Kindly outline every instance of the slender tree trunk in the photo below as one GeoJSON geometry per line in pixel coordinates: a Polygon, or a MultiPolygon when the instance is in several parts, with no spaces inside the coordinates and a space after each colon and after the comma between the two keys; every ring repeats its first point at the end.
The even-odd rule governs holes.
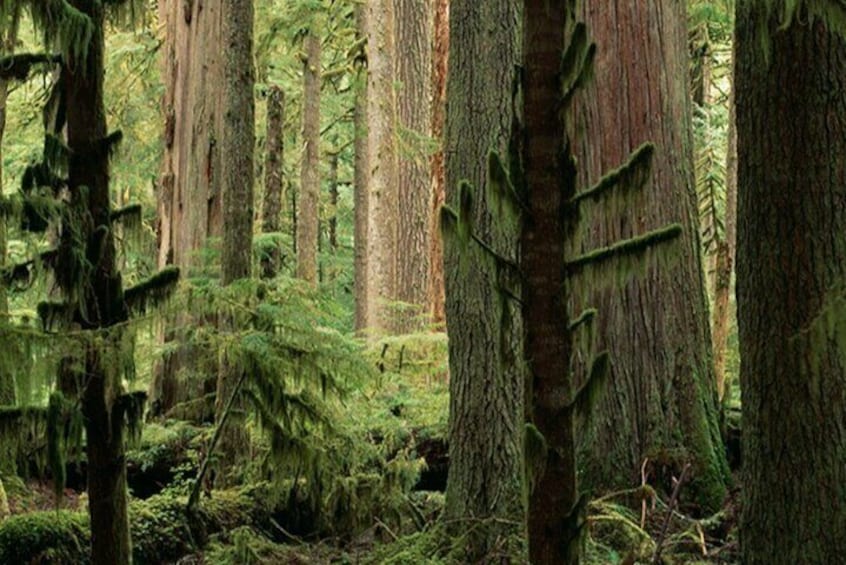
{"type": "MultiPolygon", "coordinates": [[[[507,542],[526,538],[523,456],[526,372],[522,359],[523,324],[519,305],[503,297],[495,264],[480,246],[445,234],[446,316],[449,335],[450,390],[449,443],[450,470],[447,482],[445,520],[457,532],[468,535],[465,562],[480,562],[495,548],[505,549],[507,542]]],[[[468,181],[473,210],[468,213],[474,234],[501,255],[513,259],[517,256],[518,223],[497,217],[495,204],[489,200],[488,157],[492,149],[508,162],[519,112],[514,93],[515,70],[521,65],[521,8],[511,0],[452,0],[450,24],[450,60],[445,143],[447,202],[456,211],[467,207],[466,199],[459,199],[459,184],[468,181]]]]}
{"type": "MultiPolygon", "coordinates": [[[[71,4],[89,17],[93,24],[93,33],[82,60],[71,57],[63,69],[67,107],[74,110],[68,113],[68,144],[72,154],[69,167],[69,189],[72,200],[70,206],[84,208],[88,215],[75,229],[80,229],[86,238],[86,259],[92,266],[80,292],[86,313],[84,329],[93,331],[111,328],[127,320],[128,314],[123,298],[121,278],[115,267],[115,248],[110,216],[109,169],[107,154],[102,148],[107,132],[103,90],[104,62],[104,17],[102,3],[91,0],[73,0],[71,4]]],[[[126,472],[123,431],[125,415],[120,399],[122,374],[113,368],[121,362],[115,359],[104,359],[103,354],[119,347],[120,338],[112,333],[104,341],[92,339],[85,344],[84,361],[86,382],[82,398],[82,409],[85,425],[89,507],[93,565],[111,565],[131,563],[130,535],[128,526],[126,472]]]]}
{"type": "Polygon", "coordinates": [[[576,473],[574,423],[571,401],[574,394],[569,370],[572,345],[566,296],[568,283],[565,265],[565,243],[574,231],[576,217],[568,200],[575,195],[576,172],[572,161],[561,153],[569,150],[561,115],[561,56],[569,8],[562,1],[553,5],[545,0],[526,0],[525,5],[525,28],[523,38],[525,117],[523,165],[528,201],[528,217],[522,227],[520,263],[524,280],[523,313],[526,330],[525,357],[529,366],[532,394],[529,420],[543,437],[546,445],[544,461],[527,461],[528,470],[535,478],[529,499],[528,525],[530,562],[537,565],[579,563],[580,539],[578,521],[578,490],[576,473]]]}
{"type": "MultiPolygon", "coordinates": [[[[355,308],[355,331],[364,330],[367,326],[368,299],[367,286],[368,261],[367,254],[367,236],[369,209],[369,157],[368,153],[369,135],[367,125],[367,79],[366,52],[356,59],[356,82],[354,116],[355,140],[354,145],[354,252],[355,308]]],[[[365,43],[367,30],[365,20],[367,11],[364,5],[358,4],[355,9],[357,32],[357,40],[365,43]]]]}
{"type": "Polygon", "coordinates": [[[390,302],[396,298],[396,278],[398,199],[397,152],[394,58],[395,54],[394,11],[393,0],[367,0],[366,5],[367,13],[366,17],[368,66],[367,109],[369,164],[367,253],[367,311],[365,317],[365,327],[378,331],[390,331],[396,327],[396,318],[390,308],[390,302]]]}
{"type": "Polygon", "coordinates": [[[780,21],[781,10],[748,0],[737,3],[737,42],[736,81],[738,176],[737,291],[743,411],[743,493],[741,523],[741,562],[750,565],[824,564],[840,562],[846,553],[846,451],[844,393],[846,386],[846,246],[846,129],[846,44],[841,19],[799,11],[790,22],[780,21]]]}
{"type": "MultiPolygon", "coordinates": [[[[270,88],[267,100],[267,116],[266,139],[264,194],[262,213],[262,233],[277,233],[281,231],[282,208],[285,201],[285,195],[283,178],[284,148],[284,93],[279,86],[275,85],[270,88]]],[[[276,276],[281,264],[281,257],[279,245],[274,245],[267,255],[263,255],[261,269],[263,278],[272,278],[276,276]]]]}
{"type": "Polygon", "coordinates": [[[397,50],[395,60],[395,74],[399,87],[396,98],[400,148],[398,162],[398,199],[396,299],[414,307],[398,320],[398,330],[409,331],[419,328],[421,314],[427,314],[433,309],[429,303],[430,249],[431,240],[432,182],[428,140],[431,136],[432,118],[432,83],[429,79],[432,75],[432,42],[434,7],[434,0],[394,0],[395,14],[395,44],[403,47],[397,50]]]}
{"type": "MultiPolygon", "coordinates": [[[[224,60],[224,83],[223,90],[224,134],[221,140],[221,166],[224,209],[223,224],[222,282],[224,286],[251,276],[252,256],[253,206],[255,129],[254,114],[253,20],[254,16],[253,0],[223,0],[223,36],[226,53],[224,60]]],[[[218,376],[215,409],[216,421],[220,426],[226,404],[244,369],[224,354],[218,376]]],[[[220,450],[224,465],[231,469],[240,454],[244,453],[249,445],[249,437],[241,421],[231,421],[220,436],[220,450]]],[[[220,324],[231,332],[237,330],[237,320],[225,317],[220,324]]]]}
{"type": "Polygon", "coordinates": [[[674,0],[615,0],[603,3],[582,2],[581,15],[598,47],[593,78],[576,94],[572,127],[581,187],[591,187],[608,171],[627,161],[631,152],[647,141],[656,145],[648,184],[632,200],[620,199],[616,210],[594,216],[583,236],[584,250],[607,244],[672,223],[681,223],[683,234],[662,264],[648,263],[640,277],[622,275],[623,285],[597,292],[589,281],[579,281],[575,289],[579,307],[598,307],[598,347],[610,350],[613,366],[606,391],[588,428],[582,431],[587,480],[596,488],[628,487],[639,482],[641,466],[645,458],[678,474],[686,461],[692,462],[694,480],[685,491],[708,512],[719,508],[726,492],[727,471],[718,424],[711,359],[710,327],[701,263],[692,162],[692,143],[689,92],[687,82],[687,41],[685,4],[674,0]]]}
{"type": "Polygon", "coordinates": [[[443,248],[441,232],[439,228],[440,211],[445,201],[444,143],[443,138],[446,103],[446,81],[448,69],[449,47],[449,0],[435,0],[432,76],[432,136],[438,145],[431,159],[432,203],[429,256],[430,271],[429,276],[429,301],[432,321],[436,324],[443,324],[445,320],[445,310],[443,248]]]}
{"type": "Polygon", "coordinates": [[[313,285],[317,285],[317,257],[319,233],[318,228],[319,219],[318,215],[320,184],[319,169],[320,147],[320,130],[321,50],[320,37],[313,25],[304,40],[306,54],[303,73],[304,79],[303,136],[305,153],[302,162],[302,169],[297,228],[297,276],[313,285]]]}
{"type": "Polygon", "coordinates": [[[337,253],[338,247],[337,229],[338,219],[339,182],[338,175],[339,157],[337,152],[332,152],[329,157],[329,195],[330,213],[328,221],[329,243],[330,249],[333,254],[337,253]]]}
{"type": "MultiPolygon", "coordinates": [[[[731,281],[734,268],[734,261],[736,246],[737,216],[737,139],[736,116],[736,100],[734,84],[732,83],[729,104],[728,144],[726,162],[726,182],[725,233],[724,240],[718,242],[715,275],[713,325],[713,340],[715,376],[719,398],[724,402],[730,398],[731,383],[727,380],[726,371],[727,344],[731,326],[731,281]]],[[[734,69],[735,43],[733,38],[732,43],[732,69],[734,69]]]]}
{"type": "MultiPolygon", "coordinates": [[[[4,79],[0,79],[0,204],[4,203],[3,164],[3,144],[6,122],[6,110],[8,90],[8,82],[4,79]]],[[[11,406],[15,404],[16,398],[14,375],[6,370],[5,365],[0,364],[0,406],[11,406]]],[[[7,225],[6,216],[0,211],[0,272],[6,267],[7,255],[7,225]]],[[[0,325],[6,323],[9,311],[8,304],[7,290],[4,283],[3,277],[0,277],[0,325]]],[[[10,33],[10,38],[6,40],[2,50],[4,54],[10,53],[14,46],[14,35],[10,33]]],[[[0,465],[1,469],[6,465],[0,465]]]]}
{"type": "MultiPolygon", "coordinates": [[[[158,266],[176,265],[185,278],[204,270],[198,251],[208,245],[209,238],[221,237],[223,218],[219,142],[223,136],[222,87],[223,82],[221,36],[222,25],[221,0],[159,0],[159,17],[164,33],[162,73],[165,90],[163,105],[165,123],[162,171],[159,183],[157,223],[158,251],[158,266]]],[[[182,347],[156,365],[150,388],[151,413],[165,414],[178,403],[196,399],[214,390],[215,378],[200,384],[179,380],[176,375],[181,371],[216,374],[216,366],[196,367],[196,361],[204,355],[191,347],[182,347]]],[[[173,329],[199,323],[186,314],[167,321],[160,331],[160,341],[178,339],[173,329]]]]}

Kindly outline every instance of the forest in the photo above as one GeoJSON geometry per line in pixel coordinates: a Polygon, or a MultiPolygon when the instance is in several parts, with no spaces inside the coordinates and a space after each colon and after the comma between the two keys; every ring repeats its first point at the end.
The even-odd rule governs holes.
{"type": "Polygon", "coordinates": [[[842,0],[0,0],[0,565],[55,564],[715,564],[782,565],[846,563],[846,3],[842,0]]]}

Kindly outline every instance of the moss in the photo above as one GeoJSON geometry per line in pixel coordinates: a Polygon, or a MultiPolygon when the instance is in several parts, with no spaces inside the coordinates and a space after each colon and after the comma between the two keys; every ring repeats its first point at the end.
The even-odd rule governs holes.
{"type": "Polygon", "coordinates": [[[88,552],[90,536],[87,517],[84,513],[63,511],[46,511],[15,516],[5,521],[0,526],[0,563],[76,564],[83,565],[89,562],[88,552]]]}

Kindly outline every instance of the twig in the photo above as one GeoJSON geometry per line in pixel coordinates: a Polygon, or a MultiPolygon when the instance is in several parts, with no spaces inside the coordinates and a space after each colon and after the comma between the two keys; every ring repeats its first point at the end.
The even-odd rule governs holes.
{"type": "Polygon", "coordinates": [[[390,527],[387,526],[383,521],[378,518],[375,518],[376,523],[380,526],[392,537],[394,542],[398,541],[398,536],[392,531],[390,527]]]}
{"type": "Polygon", "coordinates": [[[686,463],[679,478],[676,482],[671,498],[668,505],[668,509],[656,547],[653,556],[652,563],[657,564],[660,557],[661,549],[664,542],[669,525],[673,512],[673,508],[681,491],[681,487],[692,464],[686,463]]]}

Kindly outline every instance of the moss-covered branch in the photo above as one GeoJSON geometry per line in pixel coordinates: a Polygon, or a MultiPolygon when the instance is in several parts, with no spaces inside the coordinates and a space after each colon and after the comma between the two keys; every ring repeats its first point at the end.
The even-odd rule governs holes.
{"type": "Polygon", "coordinates": [[[598,264],[613,259],[629,255],[634,255],[642,253],[660,244],[674,240],[682,234],[682,227],[679,223],[666,226],[629,239],[618,242],[610,246],[596,249],[566,262],[566,267],[571,274],[591,265],[598,264]]]}
{"type": "Polygon", "coordinates": [[[575,319],[570,321],[568,325],[568,329],[571,333],[583,325],[586,325],[592,323],[596,316],[598,312],[595,308],[589,308],[584,311],[575,319]]]}
{"type": "Polygon", "coordinates": [[[52,54],[39,54],[26,53],[10,55],[0,58],[0,79],[26,81],[35,66],[48,66],[61,63],[62,59],[60,55],[52,54]]]}
{"type": "Polygon", "coordinates": [[[595,200],[609,193],[616,188],[627,190],[636,190],[641,188],[648,177],[655,148],[652,143],[645,143],[634,151],[628,161],[616,169],[609,172],[602,177],[599,182],[592,187],[575,195],[570,201],[571,205],[576,205],[589,198],[595,200]]]}
{"type": "Polygon", "coordinates": [[[126,290],[124,294],[124,298],[127,305],[131,312],[145,312],[149,306],[157,306],[167,299],[173,291],[179,279],[180,273],[179,268],[171,266],[164,269],[149,278],[126,290]]]}

